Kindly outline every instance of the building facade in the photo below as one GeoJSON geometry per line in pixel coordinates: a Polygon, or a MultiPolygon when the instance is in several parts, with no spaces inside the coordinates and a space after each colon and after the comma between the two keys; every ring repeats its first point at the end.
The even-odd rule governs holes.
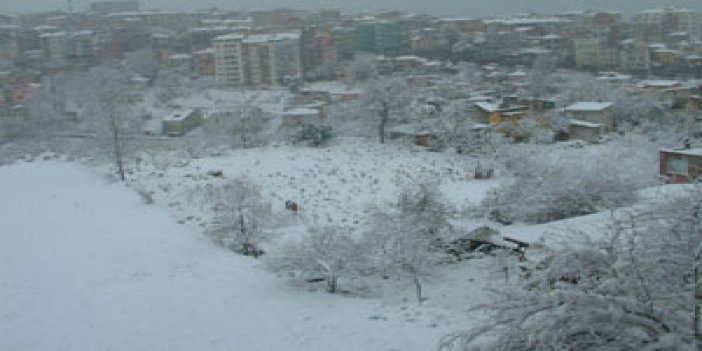
{"type": "Polygon", "coordinates": [[[229,34],[215,37],[213,41],[215,72],[215,78],[218,85],[223,86],[234,86],[243,85],[245,81],[242,51],[242,42],[245,36],[237,34],[229,34]]]}

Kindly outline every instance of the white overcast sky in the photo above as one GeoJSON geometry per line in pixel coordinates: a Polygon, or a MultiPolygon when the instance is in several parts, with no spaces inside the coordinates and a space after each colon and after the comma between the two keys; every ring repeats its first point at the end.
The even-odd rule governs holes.
{"type": "MultiPolygon", "coordinates": [[[[218,7],[224,9],[255,10],[285,7],[296,8],[336,8],[351,12],[367,10],[390,10],[395,9],[415,13],[422,13],[440,16],[465,17],[473,17],[530,12],[553,13],[575,10],[593,9],[617,11],[629,15],[643,9],[661,6],[679,6],[702,11],[702,0],[140,0],[142,9],[187,10],[203,9],[209,7],[218,7]]],[[[69,0],[0,0],[0,13],[10,14],[65,9],[69,0]]],[[[75,11],[79,12],[88,8],[91,0],[72,0],[75,11]]]]}

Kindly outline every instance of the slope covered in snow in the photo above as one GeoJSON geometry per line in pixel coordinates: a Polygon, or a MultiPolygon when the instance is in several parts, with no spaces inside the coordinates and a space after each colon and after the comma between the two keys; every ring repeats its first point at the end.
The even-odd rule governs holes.
{"type": "Polygon", "coordinates": [[[198,233],[177,223],[163,208],[143,204],[134,192],[120,184],[111,184],[79,166],[60,162],[36,162],[0,167],[0,214],[0,349],[9,350],[294,350],[426,350],[435,348],[439,336],[464,325],[453,325],[440,313],[404,307],[388,307],[378,301],[299,291],[261,269],[257,261],[220,250],[198,233]]]}

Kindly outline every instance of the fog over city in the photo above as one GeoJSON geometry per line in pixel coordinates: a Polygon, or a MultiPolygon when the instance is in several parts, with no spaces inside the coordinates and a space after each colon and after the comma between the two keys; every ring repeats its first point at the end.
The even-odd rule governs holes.
{"type": "MultiPolygon", "coordinates": [[[[605,0],[526,0],[522,1],[504,0],[451,0],[429,1],[385,0],[381,1],[371,0],[346,1],[336,0],[302,0],[298,1],[280,0],[243,0],[239,1],[217,0],[140,0],[140,6],[144,9],[158,9],[180,11],[189,11],[217,7],[222,9],[255,10],[269,9],[283,7],[307,9],[332,8],[353,12],[375,10],[397,10],[441,16],[487,16],[527,12],[552,13],[575,10],[599,9],[631,14],[639,10],[659,6],[674,6],[695,9],[702,9],[702,2],[698,0],[613,0],[609,1],[605,0]]],[[[0,4],[0,12],[10,13],[31,12],[68,9],[68,0],[32,0],[22,1],[2,0],[0,4]]],[[[89,8],[89,0],[73,0],[73,11],[81,12],[89,8]]]]}

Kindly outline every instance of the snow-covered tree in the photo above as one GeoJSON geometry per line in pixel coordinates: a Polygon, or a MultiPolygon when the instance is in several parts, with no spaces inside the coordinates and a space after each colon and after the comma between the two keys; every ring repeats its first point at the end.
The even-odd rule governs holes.
{"type": "Polygon", "coordinates": [[[371,229],[365,236],[363,241],[372,255],[375,265],[383,271],[383,275],[388,276],[393,272],[397,274],[409,274],[415,286],[417,299],[420,304],[424,299],[422,289],[422,276],[428,274],[435,263],[444,256],[441,250],[443,240],[451,228],[449,221],[452,211],[442,198],[435,184],[427,183],[420,183],[405,187],[400,196],[397,205],[391,206],[387,209],[374,209],[371,229]]]}
{"type": "Polygon", "coordinates": [[[206,234],[216,243],[231,250],[245,255],[257,257],[262,253],[260,246],[261,241],[265,239],[266,233],[265,228],[271,212],[270,204],[263,200],[260,187],[248,179],[240,178],[228,182],[221,186],[213,186],[207,189],[206,199],[212,206],[214,213],[214,220],[211,226],[206,230],[206,234]]]}
{"type": "Polygon", "coordinates": [[[504,179],[502,185],[488,194],[482,205],[484,209],[492,219],[502,222],[521,221],[531,223],[541,223],[596,212],[600,210],[631,204],[636,198],[635,190],[655,183],[657,178],[656,146],[643,138],[632,136],[606,144],[594,146],[588,149],[576,148],[556,149],[535,145],[503,146],[502,162],[515,177],[504,179]]]}
{"type": "Polygon", "coordinates": [[[405,119],[404,108],[409,104],[411,96],[406,81],[400,78],[388,78],[384,77],[367,81],[363,93],[363,104],[367,109],[368,116],[377,116],[379,142],[384,143],[386,135],[386,129],[391,119],[400,120],[405,119]]]}
{"type": "Polygon", "coordinates": [[[551,76],[557,64],[557,59],[554,55],[548,54],[542,54],[535,57],[535,58],[528,76],[527,87],[529,97],[538,98],[544,97],[549,91],[551,80],[551,76]]]}
{"type": "Polygon", "coordinates": [[[310,281],[323,280],[327,283],[327,292],[336,293],[340,290],[339,280],[350,280],[360,275],[367,267],[367,263],[365,254],[358,242],[346,228],[328,227],[312,227],[308,229],[308,233],[300,240],[289,243],[277,254],[267,258],[267,262],[270,268],[277,272],[284,272],[310,281]]]}

